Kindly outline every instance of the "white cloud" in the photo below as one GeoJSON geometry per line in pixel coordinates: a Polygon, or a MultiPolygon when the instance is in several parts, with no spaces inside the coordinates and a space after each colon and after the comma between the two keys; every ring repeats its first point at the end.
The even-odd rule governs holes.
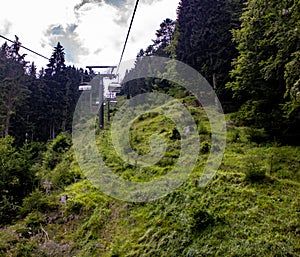
{"type": "MultiPolygon", "coordinates": [[[[125,39],[135,2],[135,0],[54,0],[50,1],[32,0],[16,0],[14,1],[6,1],[2,3],[0,11],[0,31],[3,36],[13,39],[14,35],[18,35],[23,45],[36,51],[46,56],[51,56],[53,48],[59,40],[64,47],[68,59],[78,67],[84,67],[87,65],[113,65],[118,63],[125,39]]],[[[129,59],[134,59],[138,51],[142,48],[146,48],[155,36],[155,30],[159,28],[159,24],[166,18],[176,19],[176,10],[179,0],[140,0],[136,15],[124,57],[124,60],[129,59]]],[[[39,67],[44,66],[49,62],[32,54],[28,53],[27,60],[31,61],[34,60],[39,67]]],[[[0,44],[4,44],[4,40],[0,39],[0,44]]]]}

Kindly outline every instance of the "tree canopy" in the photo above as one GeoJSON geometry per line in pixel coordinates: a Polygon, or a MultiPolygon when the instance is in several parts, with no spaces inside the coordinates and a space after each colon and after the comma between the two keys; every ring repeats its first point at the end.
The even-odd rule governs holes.
{"type": "Polygon", "coordinates": [[[82,76],[84,76],[84,70],[69,66],[66,66],[64,55],[65,55],[63,46],[58,42],[54,49],[46,69],[40,71],[38,75],[34,63],[25,62],[25,55],[20,55],[20,43],[18,38],[11,46],[4,42],[0,50],[0,96],[1,100],[0,105],[0,125],[2,138],[10,135],[16,137],[16,143],[21,143],[27,141],[46,141],[53,138],[61,132],[71,130],[72,116],[78,99],[80,95],[78,88],[82,76]]]}
{"type": "Polygon", "coordinates": [[[239,118],[242,123],[248,125],[252,125],[265,128],[270,135],[276,137],[277,139],[291,137],[299,137],[299,133],[296,124],[300,121],[299,106],[299,59],[300,37],[299,35],[300,9],[298,1],[282,1],[274,0],[270,1],[260,0],[249,0],[241,18],[242,23],[240,28],[233,30],[234,41],[238,44],[237,48],[239,53],[238,57],[233,61],[234,68],[231,72],[232,82],[228,83],[228,87],[233,91],[235,98],[243,103],[240,112],[239,118]]]}

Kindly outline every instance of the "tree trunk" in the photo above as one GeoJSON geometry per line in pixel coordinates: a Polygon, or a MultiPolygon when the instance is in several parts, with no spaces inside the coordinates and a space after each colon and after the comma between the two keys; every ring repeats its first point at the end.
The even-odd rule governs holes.
{"type": "Polygon", "coordinates": [[[10,116],[10,111],[8,110],[5,120],[4,129],[4,137],[7,137],[9,134],[9,129],[11,114],[10,116]]]}
{"type": "Polygon", "coordinates": [[[10,122],[13,110],[13,105],[12,94],[11,89],[8,94],[7,103],[6,115],[5,119],[4,128],[4,137],[7,137],[9,134],[9,130],[10,122]]]}

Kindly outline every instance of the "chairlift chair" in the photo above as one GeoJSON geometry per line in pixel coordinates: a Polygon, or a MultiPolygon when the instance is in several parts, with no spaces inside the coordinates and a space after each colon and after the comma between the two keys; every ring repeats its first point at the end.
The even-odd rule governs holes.
{"type": "Polygon", "coordinates": [[[120,93],[122,87],[121,84],[120,84],[117,82],[113,82],[109,84],[108,89],[110,92],[120,93]]]}
{"type": "Polygon", "coordinates": [[[80,82],[79,89],[81,91],[90,91],[92,88],[91,84],[88,82],[82,82],[81,84],[80,82]]]}
{"type": "Polygon", "coordinates": [[[110,105],[114,107],[117,106],[117,101],[115,100],[111,100],[110,103],[110,105]]]}

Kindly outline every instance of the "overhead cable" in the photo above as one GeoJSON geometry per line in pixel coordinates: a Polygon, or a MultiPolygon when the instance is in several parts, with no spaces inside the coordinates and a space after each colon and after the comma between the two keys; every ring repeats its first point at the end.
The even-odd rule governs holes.
{"type": "Polygon", "coordinates": [[[120,65],[122,61],[125,50],[129,36],[133,22],[137,8],[139,1],[140,0],[136,0],[136,1],[133,13],[130,24],[128,30],[125,42],[123,48],[119,62],[117,68],[116,73],[117,75],[120,67],[120,65]]]}
{"type": "MultiPolygon", "coordinates": [[[[26,47],[21,44],[20,43],[20,47],[24,48],[24,49],[37,55],[48,60],[50,59],[46,57],[45,56],[34,51],[26,47]]],[[[0,36],[0,37],[10,42],[15,43],[15,41],[9,39],[1,35],[0,36]]]]}

